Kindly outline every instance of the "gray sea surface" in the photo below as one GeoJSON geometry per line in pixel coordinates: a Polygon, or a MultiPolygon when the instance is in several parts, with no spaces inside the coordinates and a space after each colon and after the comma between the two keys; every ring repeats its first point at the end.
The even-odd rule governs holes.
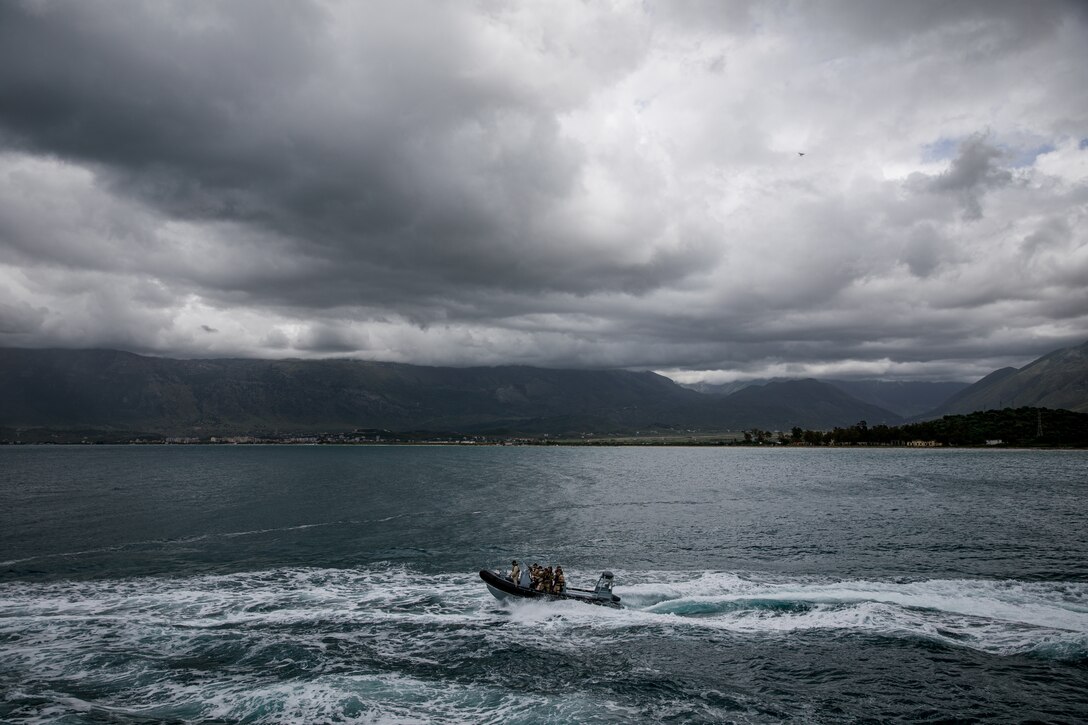
{"type": "Polygon", "coordinates": [[[1088,451],[404,446],[8,446],[0,448],[0,718],[3,722],[514,723],[1088,721],[1088,451]],[[491,596],[478,578],[478,569],[508,567],[512,558],[563,566],[572,585],[590,585],[604,568],[614,572],[625,609],[613,610],[572,602],[502,604],[491,596]]]}

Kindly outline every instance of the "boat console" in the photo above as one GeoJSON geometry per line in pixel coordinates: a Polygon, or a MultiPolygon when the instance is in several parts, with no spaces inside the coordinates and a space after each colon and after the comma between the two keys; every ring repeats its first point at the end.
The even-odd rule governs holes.
{"type": "Polygon", "coordinates": [[[614,577],[613,573],[609,571],[605,571],[601,575],[598,580],[593,591],[596,598],[608,601],[612,601],[614,596],[612,592],[614,581],[614,577]]]}

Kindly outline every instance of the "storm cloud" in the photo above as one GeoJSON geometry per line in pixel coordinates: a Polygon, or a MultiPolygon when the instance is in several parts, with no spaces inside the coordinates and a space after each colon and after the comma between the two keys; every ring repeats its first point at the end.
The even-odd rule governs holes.
{"type": "Polygon", "coordinates": [[[656,369],[681,379],[823,374],[967,380],[1088,337],[1088,91],[1088,18],[1076,2],[736,3],[273,2],[105,4],[46,1],[0,4],[0,345],[106,347],[177,356],[351,357],[433,364],[501,364],[656,369]]]}

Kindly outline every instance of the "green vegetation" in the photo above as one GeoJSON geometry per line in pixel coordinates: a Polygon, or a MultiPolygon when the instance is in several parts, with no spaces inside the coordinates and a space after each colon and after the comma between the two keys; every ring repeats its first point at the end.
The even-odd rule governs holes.
{"type": "Polygon", "coordinates": [[[847,428],[835,428],[829,431],[813,431],[794,427],[790,432],[776,435],[770,432],[754,430],[745,433],[745,442],[750,444],[773,443],[804,445],[862,445],[889,446],[904,445],[975,446],[987,445],[1057,447],[1088,447],[1088,414],[1043,408],[1021,407],[976,412],[965,415],[949,415],[937,420],[899,426],[876,425],[871,427],[864,421],[847,428]]]}

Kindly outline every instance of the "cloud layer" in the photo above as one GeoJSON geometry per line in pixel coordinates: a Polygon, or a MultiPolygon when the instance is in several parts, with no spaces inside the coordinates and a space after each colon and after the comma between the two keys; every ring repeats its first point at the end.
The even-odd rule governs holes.
{"type": "Polygon", "coordinates": [[[653,368],[683,379],[822,374],[969,379],[1088,337],[1088,18],[1077,3],[692,2],[519,4],[482,0],[476,3],[147,3],[116,7],[83,3],[29,2],[0,4],[0,345],[111,346],[177,356],[354,357],[433,364],[518,364],[653,368]]]}

